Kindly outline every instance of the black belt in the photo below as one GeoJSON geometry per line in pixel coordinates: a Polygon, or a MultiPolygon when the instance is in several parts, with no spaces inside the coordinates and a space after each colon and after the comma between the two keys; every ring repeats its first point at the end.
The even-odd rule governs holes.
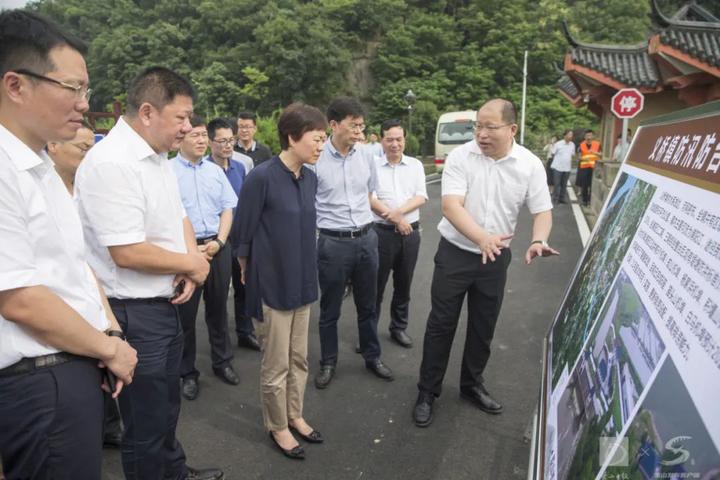
{"type": "Polygon", "coordinates": [[[35,357],[23,358],[19,361],[0,370],[0,377],[5,377],[28,373],[45,368],[47,368],[65,363],[69,361],[82,359],[91,360],[87,357],[83,357],[68,353],[62,352],[51,354],[35,357]]]}
{"type": "Polygon", "coordinates": [[[121,299],[113,298],[109,297],[108,301],[111,305],[138,304],[169,303],[172,298],[164,297],[133,298],[121,299]]]}
{"type": "MultiPolygon", "coordinates": [[[[385,224],[377,222],[373,226],[386,230],[392,230],[397,232],[397,226],[395,225],[385,224]]],[[[419,220],[410,224],[413,230],[418,230],[420,226],[419,220]]]]}
{"type": "Polygon", "coordinates": [[[350,239],[358,238],[366,234],[370,230],[372,223],[370,223],[358,229],[354,230],[341,230],[319,229],[319,233],[326,235],[338,238],[352,238],[350,239]]]}
{"type": "Polygon", "coordinates": [[[213,236],[202,238],[198,238],[196,239],[196,243],[199,245],[204,245],[212,241],[217,239],[217,235],[213,235],[213,236]]]}

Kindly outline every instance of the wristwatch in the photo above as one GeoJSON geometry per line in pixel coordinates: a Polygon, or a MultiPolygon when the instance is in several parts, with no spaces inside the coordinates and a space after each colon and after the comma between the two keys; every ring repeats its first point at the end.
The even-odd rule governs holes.
{"type": "Polygon", "coordinates": [[[126,337],[124,333],[120,330],[108,330],[105,332],[107,336],[116,337],[120,338],[121,340],[126,341],[126,337]]]}
{"type": "Polygon", "coordinates": [[[535,240],[531,242],[531,245],[536,244],[541,244],[541,246],[545,247],[549,247],[549,244],[544,240],[535,240]]]}
{"type": "Polygon", "coordinates": [[[215,241],[218,245],[220,251],[223,247],[224,249],[225,243],[223,241],[218,238],[216,238],[212,241],[215,241]]]}

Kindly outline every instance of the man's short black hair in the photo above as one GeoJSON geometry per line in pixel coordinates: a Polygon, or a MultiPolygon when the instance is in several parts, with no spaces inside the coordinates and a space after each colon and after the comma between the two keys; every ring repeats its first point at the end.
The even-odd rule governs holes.
{"type": "Polygon", "coordinates": [[[21,10],[9,10],[0,13],[0,78],[9,71],[21,69],[26,69],[38,74],[44,74],[53,70],[57,67],[49,57],[50,51],[55,48],[66,46],[84,55],[87,50],[86,44],[74,36],[61,30],[55,23],[38,14],[21,10]]]}
{"type": "Polygon", "coordinates": [[[381,133],[381,137],[384,138],[385,134],[388,130],[392,128],[399,127],[403,129],[403,137],[405,137],[405,131],[403,126],[400,120],[396,119],[390,119],[383,122],[380,129],[381,133]]]}
{"type": "Polygon", "coordinates": [[[587,135],[585,134],[591,133],[589,134],[594,134],[593,130],[587,129],[589,130],[586,130],[584,134],[587,135]]]}
{"type": "Polygon", "coordinates": [[[206,124],[205,120],[202,116],[195,114],[193,114],[190,119],[190,123],[193,128],[201,126],[206,126],[206,124]]]}
{"type": "Polygon", "coordinates": [[[256,113],[244,111],[239,113],[238,114],[237,119],[240,120],[251,120],[256,126],[257,118],[256,113]]]}
{"type": "Polygon", "coordinates": [[[208,137],[212,140],[214,140],[216,133],[217,129],[228,129],[232,130],[232,123],[227,120],[228,119],[222,118],[216,118],[207,123],[208,137]]]}
{"type": "Polygon", "coordinates": [[[333,121],[340,122],[348,117],[355,118],[365,116],[365,112],[363,107],[359,100],[353,97],[342,96],[344,97],[339,97],[333,100],[328,107],[326,114],[328,122],[333,121]]]}
{"type": "Polygon", "coordinates": [[[327,123],[325,118],[321,111],[315,107],[298,102],[292,104],[285,108],[278,120],[278,132],[280,144],[282,150],[287,150],[290,145],[289,139],[291,138],[295,141],[300,140],[305,133],[310,131],[317,130],[325,131],[327,127],[327,123]]]}
{"type": "Polygon", "coordinates": [[[171,103],[179,96],[184,96],[194,99],[194,91],[192,86],[186,78],[167,68],[159,66],[153,66],[141,71],[131,82],[128,91],[126,114],[133,116],[137,114],[140,107],[143,103],[149,103],[159,110],[171,103]]]}

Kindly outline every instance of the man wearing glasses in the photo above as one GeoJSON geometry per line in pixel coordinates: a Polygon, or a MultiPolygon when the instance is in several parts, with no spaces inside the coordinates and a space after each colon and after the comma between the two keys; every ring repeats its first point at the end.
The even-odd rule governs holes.
{"type": "Polygon", "coordinates": [[[6,478],[101,478],[102,455],[102,367],[107,367],[119,380],[110,388],[117,394],[132,383],[137,362],[136,352],[124,339],[117,320],[86,261],[86,250],[80,219],[69,192],[43,149],[48,142],[70,142],[81,128],[90,93],[82,43],[42,17],[29,12],[12,10],[0,13],[0,189],[0,309],[0,457],[6,478]]]}
{"type": "Polygon", "coordinates": [[[327,118],[333,133],[326,143],[316,165],[318,184],[316,200],[318,239],[318,263],[319,283],[321,291],[319,328],[321,348],[321,368],[315,378],[316,388],[323,389],[329,385],[334,375],[338,357],[338,340],[337,327],[345,288],[348,280],[352,281],[354,301],[356,305],[360,347],[367,368],[377,376],[388,381],[393,380],[393,373],[380,359],[381,350],[377,332],[376,298],[378,263],[378,238],[372,226],[373,216],[370,205],[372,192],[377,190],[377,174],[374,159],[365,149],[357,149],[356,145],[365,129],[363,107],[356,98],[340,97],[332,101],[327,110],[327,118]]]}
{"type": "Polygon", "coordinates": [[[442,200],[443,218],[438,226],[441,236],[436,256],[431,291],[431,308],[426,327],[418,386],[419,392],[413,413],[415,424],[421,428],[431,424],[433,402],[440,394],[461,309],[466,294],[468,298],[467,330],[461,370],[460,387],[461,396],[489,414],[500,414],[504,408],[487,392],[482,375],[490,354],[490,347],[503,298],[507,271],[511,258],[509,246],[521,206],[526,203],[533,216],[533,234],[524,258],[527,265],[536,257],[558,255],[547,243],[552,225],[552,205],[543,164],[533,153],[513,141],[517,130],[515,106],[505,99],[493,99],[484,104],[478,112],[474,139],[452,151],[447,158],[442,180],[442,200]]]}
{"type": "Polygon", "coordinates": [[[249,112],[239,112],[237,121],[238,140],[234,147],[235,151],[250,157],[253,161],[255,167],[256,166],[272,157],[271,151],[268,147],[254,139],[257,130],[256,121],[256,114],[249,112]]]}
{"type": "MultiPolygon", "coordinates": [[[[234,158],[238,154],[233,152],[234,136],[234,131],[231,124],[227,121],[222,119],[215,119],[208,124],[208,134],[210,138],[210,145],[211,153],[207,158],[220,166],[225,172],[236,195],[239,196],[247,171],[242,163],[234,158]]],[[[245,313],[245,288],[241,280],[241,272],[238,262],[231,255],[232,272],[231,279],[234,292],[234,305],[237,340],[238,347],[258,351],[260,351],[260,346],[254,332],[253,320],[245,313]]]]}
{"type": "Polygon", "coordinates": [[[190,120],[192,129],[181,142],[179,152],[172,163],[185,211],[192,224],[198,247],[210,264],[210,270],[205,283],[196,289],[189,301],[179,306],[184,335],[184,344],[180,372],[182,383],[182,395],[189,400],[195,400],[199,393],[199,372],[196,367],[196,333],[195,324],[201,296],[205,303],[205,317],[211,349],[212,368],[216,376],[229,385],[237,385],[240,381],[231,363],[233,355],[228,333],[227,302],[231,273],[232,258],[231,249],[225,247],[231,228],[233,210],[237,203],[237,197],[223,170],[236,169],[244,179],[244,168],[240,165],[231,165],[232,145],[234,140],[229,124],[221,119],[212,120],[207,126],[202,118],[194,115],[190,120]],[[211,157],[204,158],[208,143],[208,130],[212,131],[213,143],[211,157]]]}

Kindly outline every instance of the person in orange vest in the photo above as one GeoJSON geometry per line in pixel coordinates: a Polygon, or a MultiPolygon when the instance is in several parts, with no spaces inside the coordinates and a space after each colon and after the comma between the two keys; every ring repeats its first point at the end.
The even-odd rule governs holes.
{"type": "Polygon", "coordinates": [[[578,149],[578,154],[579,162],[575,185],[581,188],[583,205],[588,206],[590,201],[592,178],[595,164],[600,158],[600,144],[597,140],[593,140],[593,130],[587,130],[584,136],[584,140],[580,145],[578,149]]]}

